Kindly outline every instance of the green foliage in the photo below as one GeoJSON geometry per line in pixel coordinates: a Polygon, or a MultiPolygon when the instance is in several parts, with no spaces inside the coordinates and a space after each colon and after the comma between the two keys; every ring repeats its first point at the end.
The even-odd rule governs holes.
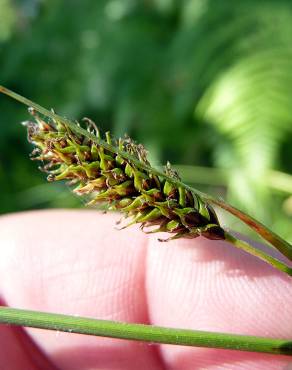
{"type": "MultiPolygon", "coordinates": [[[[111,129],[117,137],[126,132],[149,149],[152,163],[159,164],[168,160],[174,163],[205,166],[228,170],[223,186],[212,188],[213,193],[220,192],[232,202],[257,217],[287,238],[292,240],[291,219],[291,191],[272,190],[266,179],[272,169],[290,173],[291,169],[292,114],[289,107],[292,95],[292,46],[292,5],[290,1],[239,1],[232,5],[230,1],[200,0],[157,0],[136,2],[132,0],[92,1],[45,1],[29,0],[18,2],[2,0],[0,4],[0,17],[7,20],[0,28],[0,55],[1,83],[40,103],[72,118],[90,117],[106,130],[111,129]]],[[[26,118],[23,108],[2,97],[0,101],[1,121],[0,148],[1,213],[36,207],[77,205],[78,201],[73,198],[63,198],[62,186],[46,192],[43,186],[44,179],[27,159],[29,148],[23,138],[23,129],[17,123],[26,118]]],[[[213,184],[211,171],[210,180],[206,177],[205,186],[213,184]]],[[[200,182],[193,173],[192,183],[200,182]]]]}

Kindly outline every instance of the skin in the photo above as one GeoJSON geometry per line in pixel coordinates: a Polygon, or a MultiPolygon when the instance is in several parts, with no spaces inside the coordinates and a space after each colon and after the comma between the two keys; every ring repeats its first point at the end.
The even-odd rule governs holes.
{"type": "MultiPolygon", "coordinates": [[[[1,248],[0,271],[0,288],[2,303],[14,307],[132,322],[149,323],[157,325],[273,337],[291,338],[292,328],[292,280],[263,262],[220,241],[209,241],[203,238],[185,239],[163,243],[157,241],[158,235],[145,235],[135,226],[118,232],[113,226],[118,216],[101,214],[94,211],[60,211],[40,211],[4,216],[0,218],[0,242],[1,248]]],[[[0,325],[0,368],[14,370],[55,369],[78,370],[109,369],[113,370],[134,369],[144,370],[247,369],[290,369],[291,357],[233,351],[151,344],[34,329],[25,329],[0,325]]]]}

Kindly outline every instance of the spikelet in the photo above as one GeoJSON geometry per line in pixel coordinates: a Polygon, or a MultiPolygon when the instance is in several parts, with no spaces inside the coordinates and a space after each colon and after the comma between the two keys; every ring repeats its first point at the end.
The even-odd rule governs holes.
{"type": "MultiPolygon", "coordinates": [[[[83,135],[74,133],[69,127],[58,121],[46,122],[38,116],[34,109],[30,108],[29,112],[33,115],[34,121],[25,122],[28,132],[28,140],[36,146],[32,153],[32,159],[41,161],[45,163],[41,169],[48,173],[48,181],[68,180],[70,184],[75,186],[73,191],[77,194],[91,196],[88,205],[94,205],[98,203],[105,203],[110,210],[118,210],[131,219],[129,224],[140,223],[142,229],[151,227],[150,232],[166,232],[175,234],[164,241],[182,237],[194,238],[201,235],[209,239],[224,239],[224,230],[220,227],[218,219],[212,207],[201,199],[199,195],[159,177],[150,171],[142,170],[128,159],[117,153],[113,153],[83,135]],[[151,226],[157,226],[154,230],[151,226]]],[[[115,145],[122,151],[130,154],[146,165],[150,166],[145,148],[140,144],[136,144],[129,138],[125,137],[115,141],[106,132],[106,142],[110,145],[115,145]]],[[[99,132],[95,124],[89,119],[85,119],[88,131],[100,138],[99,132]]],[[[180,179],[177,172],[172,169],[169,163],[165,167],[165,174],[172,178],[180,179]]]]}

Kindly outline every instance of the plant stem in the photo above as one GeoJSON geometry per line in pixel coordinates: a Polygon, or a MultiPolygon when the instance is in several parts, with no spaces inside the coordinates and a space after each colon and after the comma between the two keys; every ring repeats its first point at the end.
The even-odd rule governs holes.
{"type": "Polygon", "coordinates": [[[290,276],[292,276],[292,268],[275,258],[274,258],[260,250],[253,247],[245,241],[238,239],[234,237],[229,233],[225,231],[225,240],[232,244],[232,245],[249,253],[255,256],[268,263],[279,270],[286,273],[290,276]]]}
{"type": "Polygon", "coordinates": [[[292,341],[288,340],[229,334],[190,330],[169,328],[139,324],[133,324],[88,318],[41,312],[4,307],[0,307],[0,323],[25,326],[30,327],[91,335],[149,342],[200,347],[218,348],[245,351],[287,355],[292,357],[292,341]]]}
{"type": "Polygon", "coordinates": [[[264,225],[250,216],[236,208],[226,203],[222,200],[217,199],[210,197],[209,200],[212,203],[222,208],[235,216],[241,220],[245,223],[250,227],[255,230],[257,234],[261,235],[262,238],[269,242],[272,246],[278,250],[292,262],[292,246],[278,235],[274,233],[274,232],[270,230],[264,225]]]}

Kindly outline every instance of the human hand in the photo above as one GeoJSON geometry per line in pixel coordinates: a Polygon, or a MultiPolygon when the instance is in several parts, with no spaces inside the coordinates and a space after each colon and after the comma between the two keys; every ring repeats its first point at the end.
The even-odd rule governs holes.
{"type": "MultiPolygon", "coordinates": [[[[101,215],[95,211],[55,211],[51,210],[3,216],[0,220],[0,236],[1,244],[0,277],[2,302],[13,307],[139,323],[147,323],[163,326],[273,337],[291,338],[292,328],[292,279],[263,262],[223,242],[207,240],[203,238],[178,240],[167,243],[158,243],[156,235],[147,236],[134,227],[119,231],[113,229],[117,215],[101,215]]],[[[231,369],[288,369],[289,357],[224,350],[165,345],[153,345],[146,343],[65,333],[30,328],[24,329],[2,325],[0,329],[0,370],[65,369],[71,370],[108,369],[114,370],[133,369],[146,370],[231,369]]]]}

